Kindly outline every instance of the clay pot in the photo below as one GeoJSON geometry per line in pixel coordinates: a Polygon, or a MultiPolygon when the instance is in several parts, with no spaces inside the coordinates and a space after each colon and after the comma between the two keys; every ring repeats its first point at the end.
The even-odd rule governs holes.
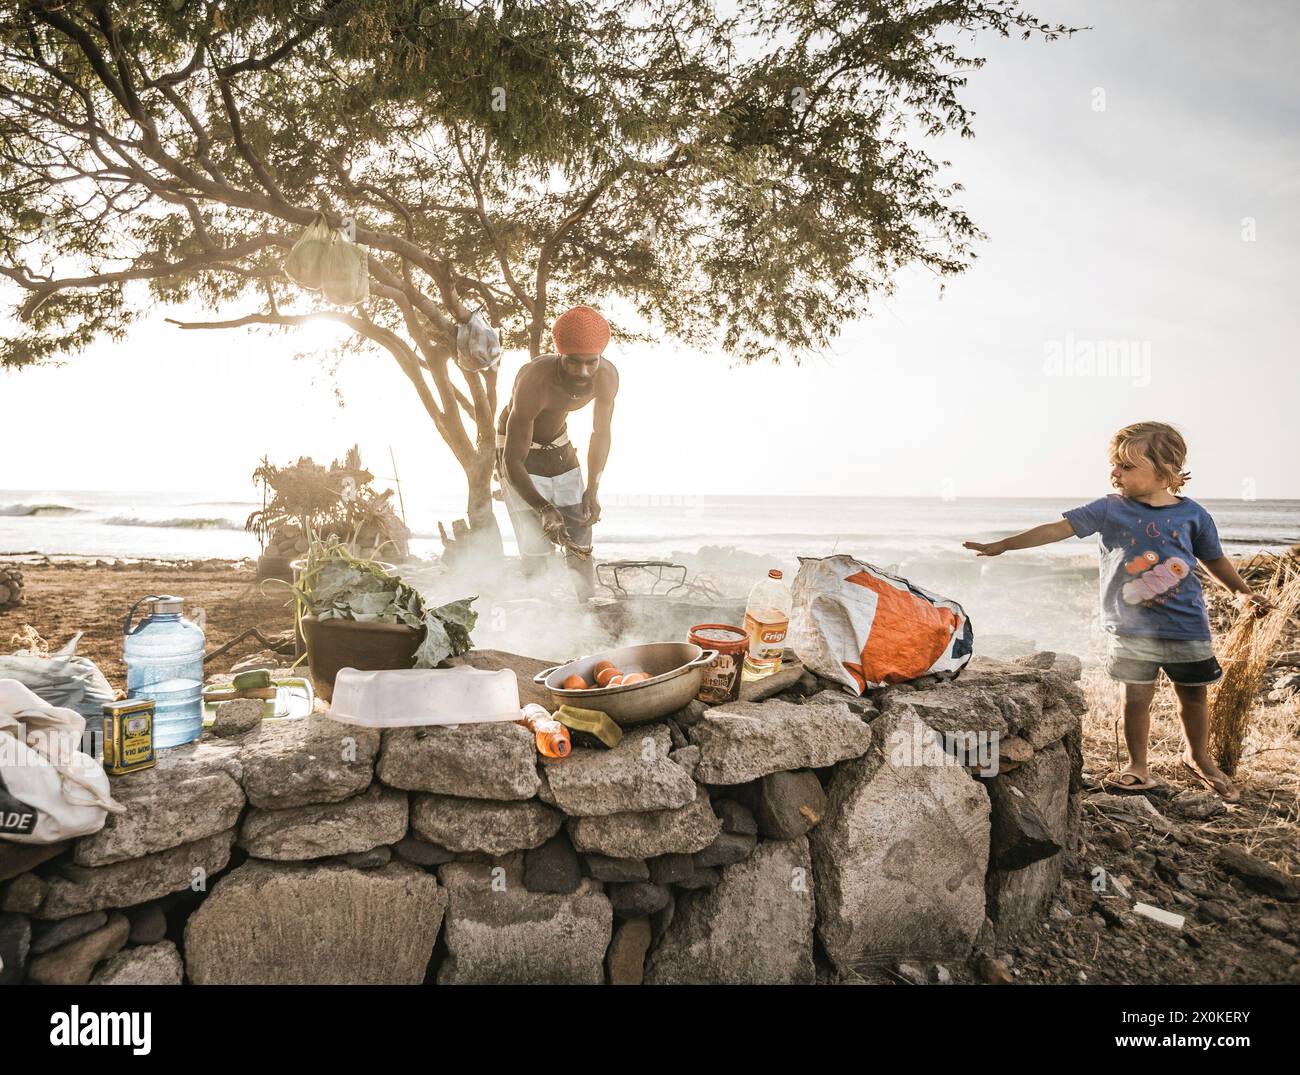
{"type": "Polygon", "coordinates": [[[302,620],[302,630],[306,646],[308,662],[316,694],[327,702],[331,701],[335,677],[340,669],[348,667],[364,670],[410,669],[414,667],[416,651],[423,639],[424,632],[402,624],[363,622],[334,618],[322,620],[306,615],[302,620]]]}

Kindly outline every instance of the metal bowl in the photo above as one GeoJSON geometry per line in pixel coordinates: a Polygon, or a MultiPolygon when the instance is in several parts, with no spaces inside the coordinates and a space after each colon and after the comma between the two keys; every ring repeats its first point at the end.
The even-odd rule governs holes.
{"type": "Polygon", "coordinates": [[[691,643],[652,643],[629,646],[576,659],[538,672],[533,681],[546,687],[557,705],[567,704],[604,712],[619,725],[634,725],[663,718],[687,705],[699,692],[704,669],[717,655],[717,650],[705,650],[691,643]],[[576,674],[589,681],[593,680],[595,665],[607,660],[623,672],[645,671],[651,678],[631,685],[602,688],[566,689],[560,685],[571,675],[576,674]]]}

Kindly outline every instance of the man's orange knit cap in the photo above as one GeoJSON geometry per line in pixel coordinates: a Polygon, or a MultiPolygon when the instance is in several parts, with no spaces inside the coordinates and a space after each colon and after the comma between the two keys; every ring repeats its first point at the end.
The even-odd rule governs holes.
{"type": "Polygon", "coordinates": [[[552,331],[553,339],[557,353],[564,355],[601,355],[610,341],[610,327],[605,318],[592,308],[584,305],[578,305],[565,312],[555,320],[552,331]]]}

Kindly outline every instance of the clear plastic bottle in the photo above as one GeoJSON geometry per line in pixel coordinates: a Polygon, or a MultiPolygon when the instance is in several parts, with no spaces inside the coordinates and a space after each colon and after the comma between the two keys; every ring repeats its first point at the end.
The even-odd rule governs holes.
{"type": "Polygon", "coordinates": [[[770,676],[780,669],[792,605],[791,588],[784,582],[781,570],[771,569],[765,578],[756,583],[749,595],[745,611],[744,626],[749,639],[743,665],[743,679],[752,681],[770,676]]]}
{"type": "Polygon", "coordinates": [[[123,624],[128,697],[150,698],[154,701],[154,743],[156,749],[181,745],[198,739],[202,731],[202,704],[204,633],[200,627],[182,617],[183,598],[163,595],[146,597],[134,605],[123,624]],[[132,628],[131,621],[137,608],[148,601],[147,614],[132,628]]]}

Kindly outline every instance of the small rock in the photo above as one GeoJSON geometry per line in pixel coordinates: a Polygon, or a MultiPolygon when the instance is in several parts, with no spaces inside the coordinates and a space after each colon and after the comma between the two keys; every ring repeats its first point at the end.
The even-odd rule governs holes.
{"type": "Polygon", "coordinates": [[[0,900],[0,911],[31,915],[39,910],[48,889],[48,883],[33,873],[26,873],[20,875],[9,883],[4,890],[3,896],[0,900]]]}
{"type": "Polygon", "coordinates": [[[31,955],[39,955],[45,953],[101,928],[108,922],[108,914],[104,911],[93,911],[68,918],[46,925],[38,924],[32,935],[31,955]]]}
{"type": "Polygon", "coordinates": [[[676,900],[670,896],[669,902],[659,911],[650,917],[650,921],[653,939],[657,941],[667,930],[671,924],[675,914],[676,900]]]}
{"type": "Polygon", "coordinates": [[[692,778],[699,764],[701,754],[699,746],[689,745],[672,751],[668,755],[669,759],[686,771],[692,778]]]}
{"type": "Polygon", "coordinates": [[[1256,918],[1255,923],[1258,928],[1274,937],[1285,938],[1289,932],[1287,925],[1280,917],[1264,915],[1256,918]]]}
{"type": "Polygon", "coordinates": [[[261,699],[243,698],[223,702],[217,705],[214,721],[211,730],[214,735],[223,738],[237,738],[259,727],[262,720],[264,705],[261,699]]]}
{"type": "Polygon", "coordinates": [[[578,856],[570,841],[563,833],[559,833],[537,848],[527,850],[524,854],[524,886],[530,892],[568,894],[575,892],[582,882],[582,873],[578,856]]]}
{"type": "Polygon", "coordinates": [[[158,943],[126,949],[117,953],[104,963],[91,980],[91,985],[181,985],[183,978],[183,961],[175,945],[167,940],[158,943]]]}
{"type": "Polygon", "coordinates": [[[897,963],[894,968],[895,973],[905,984],[918,985],[928,985],[928,978],[924,970],[915,964],[907,963],[897,963]]]}
{"type": "Polygon", "coordinates": [[[1295,959],[1297,955],[1296,947],[1280,939],[1273,937],[1269,937],[1263,941],[1260,946],[1262,950],[1271,952],[1289,962],[1295,959]]]}
{"type": "Polygon", "coordinates": [[[391,860],[392,856],[391,848],[387,846],[380,846],[366,851],[347,854],[340,857],[341,861],[356,869],[372,869],[384,866],[391,860]]]}
{"type": "Polygon", "coordinates": [[[64,841],[54,844],[18,844],[0,840],[0,881],[5,881],[27,872],[46,861],[59,855],[70,846],[71,841],[64,841]]]}
{"type": "Polygon", "coordinates": [[[729,865],[743,861],[751,855],[757,843],[757,837],[723,832],[716,837],[711,844],[693,855],[693,864],[699,868],[729,865]]]}
{"type": "Polygon", "coordinates": [[[688,727],[699,721],[707,711],[709,707],[697,699],[692,699],[686,706],[672,715],[673,722],[684,727],[688,727]]]}
{"type": "Polygon", "coordinates": [[[761,780],[762,791],[757,819],[761,835],[780,840],[793,839],[803,835],[819,822],[826,811],[827,801],[825,792],[815,773],[809,770],[779,772],[765,775],[761,780]]]}
{"type": "Polygon", "coordinates": [[[695,871],[693,856],[682,853],[659,855],[648,862],[651,882],[662,885],[680,882],[690,877],[695,871]]]}
{"type": "Polygon", "coordinates": [[[689,877],[677,882],[678,887],[685,890],[690,890],[713,887],[721,881],[722,873],[719,867],[696,868],[689,877]]]}
{"type": "Polygon", "coordinates": [[[608,886],[607,894],[615,916],[627,918],[648,916],[662,909],[669,901],[671,895],[667,887],[646,882],[616,883],[608,886]]]}
{"type": "Polygon", "coordinates": [[[439,845],[422,840],[409,835],[392,846],[395,853],[402,859],[412,864],[424,867],[433,867],[455,860],[455,853],[439,845]]]}
{"type": "Polygon", "coordinates": [[[1235,846],[1226,846],[1220,849],[1216,857],[1216,862],[1225,872],[1239,877],[1254,890],[1283,901],[1295,901],[1300,899],[1300,887],[1294,879],[1263,860],[1235,846]]]}
{"type": "Polygon", "coordinates": [[[1133,845],[1133,839],[1126,829],[1120,829],[1113,832],[1108,833],[1101,837],[1102,841],[1109,846],[1121,851],[1128,851],[1132,849],[1133,845]]]}
{"type": "Polygon", "coordinates": [[[609,985],[642,985],[645,960],[652,938],[652,930],[650,919],[646,917],[624,919],[617,924],[606,957],[606,967],[609,985]]]}
{"type": "Polygon", "coordinates": [[[1202,883],[1192,876],[1182,872],[1177,872],[1174,878],[1175,883],[1186,892],[1201,898],[1205,898],[1211,895],[1202,883]]]}
{"type": "Polygon", "coordinates": [[[1053,903],[1049,912],[1049,916],[1052,920],[1062,922],[1070,920],[1075,916],[1063,905],[1058,901],[1053,903]]]}
{"type": "Polygon", "coordinates": [[[1169,800],[1169,807],[1173,812],[1190,819],[1203,820],[1217,816],[1226,812],[1226,805],[1218,796],[1207,792],[1183,792],[1169,800]]]}
{"type": "Polygon", "coordinates": [[[944,966],[940,964],[936,964],[931,968],[930,977],[931,984],[945,985],[949,985],[953,984],[953,978],[950,971],[944,966]]]}
{"type": "Polygon", "coordinates": [[[1230,914],[1228,907],[1219,900],[1202,900],[1198,906],[1198,913],[1205,920],[1222,923],[1228,921],[1230,914]]]}
{"type": "Polygon", "coordinates": [[[644,881],[649,879],[649,870],[647,862],[642,859],[631,859],[617,858],[595,853],[588,853],[582,856],[586,871],[594,879],[604,882],[627,882],[644,881]]]}
{"type": "Polygon", "coordinates": [[[31,928],[27,917],[14,913],[0,913],[0,985],[20,984],[23,979],[25,966],[31,943],[31,928]]]}
{"type": "Polygon", "coordinates": [[[157,901],[126,910],[130,925],[129,939],[132,944],[143,945],[151,945],[162,941],[165,936],[168,922],[161,906],[157,901]]]}
{"type": "Polygon", "coordinates": [[[999,959],[985,955],[978,957],[976,968],[981,980],[987,984],[1008,985],[1014,982],[1012,974],[1006,963],[999,959]]]}
{"type": "Polygon", "coordinates": [[[1034,752],[1033,746],[1023,737],[1009,735],[999,736],[997,745],[998,753],[998,772],[1003,773],[1013,771],[1032,759],[1034,752]]]}
{"type": "Polygon", "coordinates": [[[796,660],[783,660],[780,669],[776,672],[757,680],[743,681],[740,690],[740,700],[747,702],[760,702],[773,697],[798,683],[806,673],[803,665],[796,660]]]}
{"type": "Polygon", "coordinates": [[[126,943],[129,933],[129,922],[124,915],[114,913],[103,927],[42,955],[31,961],[28,967],[28,979],[34,983],[44,985],[87,985],[96,964],[118,952],[126,943]]]}
{"type": "Polygon", "coordinates": [[[713,811],[721,819],[723,832],[746,835],[758,835],[758,826],[754,813],[747,807],[733,799],[721,798],[713,801],[713,811]]]}

